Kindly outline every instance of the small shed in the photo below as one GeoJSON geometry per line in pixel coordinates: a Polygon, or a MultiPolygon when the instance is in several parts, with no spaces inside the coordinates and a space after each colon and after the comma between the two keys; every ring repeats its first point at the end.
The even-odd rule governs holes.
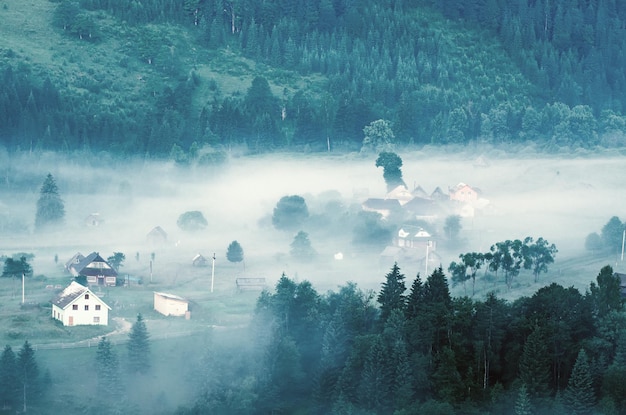
{"type": "Polygon", "coordinates": [[[195,267],[204,267],[208,266],[209,262],[208,261],[203,255],[199,254],[197,254],[192,260],[192,265],[195,267]]]}
{"type": "Polygon", "coordinates": [[[188,300],[176,295],[167,293],[154,292],[154,309],[158,312],[166,316],[184,316],[188,317],[188,300]]]}

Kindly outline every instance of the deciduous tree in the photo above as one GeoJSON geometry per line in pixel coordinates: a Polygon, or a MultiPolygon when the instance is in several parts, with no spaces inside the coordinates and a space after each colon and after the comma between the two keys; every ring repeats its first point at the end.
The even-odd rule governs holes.
{"type": "Polygon", "coordinates": [[[275,228],[279,230],[294,230],[302,225],[305,220],[309,217],[308,207],[304,198],[298,195],[292,195],[288,196],[283,196],[278,202],[273,211],[272,223],[275,228]]]}
{"type": "Polygon", "coordinates": [[[244,259],[244,253],[242,248],[238,241],[234,240],[228,246],[226,255],[229,262],[242,262],[244,259]]]}
{"type": "Polygon", "coordinates": [[[378,157],[375,163],[376,167],[383,167],[383,177],[387,186],[387,190],[389,191],[400,185],[406,186],[406,185],[402,177],[402,173],[401,168],[403,163],[401,158],[396,153],[390,152],[381,152],[378,157]]]}
{"type": "Polygon", "coordinates": [[[191,232],[205,229],[209,225],[206,219],[200,211],[189,211],[180,215],[177,221],[177,224],[180,229],[191,232]]]}

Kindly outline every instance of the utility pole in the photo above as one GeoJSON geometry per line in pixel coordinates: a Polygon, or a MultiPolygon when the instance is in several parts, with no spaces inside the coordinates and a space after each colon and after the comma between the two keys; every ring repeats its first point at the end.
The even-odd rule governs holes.
{"type": "Polygon", "coordinates": [[[22,304],[26,303],[25,302],[25,275],[23,272],[22,277],[22,304]]]}
{"type": "Polygon", "coordinates": [[[216,257],[214,252],[212,259],[212,268],[211,285],[211,293],[213,293],[214,283],[214,277],[215,261],[216,257]]]}
{"type": "Polygon", "coordinates": [[[624,248],[626,240],[626,229],[624,229],[623,233],[622,244],[621,257],[621,261],[625,260],[624,259],[624,248]]]}
{"type": "Polygon", "coordinates": [[[427,241],[426,249],[425,266],[425,278],[429,277],[428,276],[428,266],[429,248],[431,244],[431,240],[427,241]]]}

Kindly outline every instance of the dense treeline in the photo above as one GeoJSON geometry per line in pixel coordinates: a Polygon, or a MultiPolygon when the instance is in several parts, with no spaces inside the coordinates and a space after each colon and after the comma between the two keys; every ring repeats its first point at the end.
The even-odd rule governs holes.
{"type": "Polygon", "coordinates": [[[124,39],[117,47],[131,58],[161,75],[148,88],[142,106],[122,96],[106,104],[97,97],[113,87],[113,81],[87,77],[81,80],[89,94],[69,94],[62,81],[34,76],[26,67],[13,64],[8,50],[0,86],[0,137],[9,148],[111,149],[125,153],[173,154],[175,159],[195,158],[193,147],[243,145],[256,152],[284,148],[319,150],[360,150],[365,126],[378,119],[390,120],[397,144],[431,144],[464,143],[474,140],[495,143],[534,142],[551,151],[566,147],[623,146],[626,135],[626,83],[623,27],[626,20],[626,8],[617,1],[550,0],[526,1],[408,1],[292,0],[260,2],[251,0],[124,1],[114,0],[63,0],[57,5],[52,24],[76,42],[103,43],[108,35],[124,39]],[[294,72],[302,76],[323,76],[323,87],[285,88],[283,94],[273,95],[269,85],[286,85],[279,74],[256,79],[246,94],[220,95],[218,82],[202,78],[193,68],[202,62],[185,55],[186,46],[177,35],[181,30],[188,34],[195,51],[228,49],[269,67],[294,72]],[[209,99],[192,100],[204,81],[217,93],[209,99]],[[107,16],[120,23],[112,30],[107,16]]]}
{"type": "Polygon", "coordinates": [[[626,401],[621,393],[625,379],[626,321],[620,289],[620,280],[609,266],[604,267],[585,293],[553,283],[540,289],[531,296],[508,302],[491,293],[481,300],[451,296],[445,274],[440,267],[424,280],[418,274],[408,287],[399,267],[395,264],[386,276],[378,295],[361,291],[353,282],[320,296],[308,281],[298,283],[283,275],[273,293],[265,292],[258,298],[250,342],[239,348],[211,346],[193,378],[198,387],[198,400],[190,409],[180,409],[177,413],[290,413],[431,414],[524,414],[607,413],[624,413],[626,401]]]}

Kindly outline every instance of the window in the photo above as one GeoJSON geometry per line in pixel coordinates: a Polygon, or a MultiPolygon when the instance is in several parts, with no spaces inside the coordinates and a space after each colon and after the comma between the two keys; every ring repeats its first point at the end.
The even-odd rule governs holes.
{"type": "Polygon", "coordinates": [[[98,316],[94,316],[93,319],[93,323],[100,323],[100,317],[98,316]]]}
{"type": "Polygon", "coordinates": [[[89,294],[85,294],[85,298],[84,296],[85,300],[87,300],[89,299],[89,294]]]}
{"type": "Polygon", "coordinates": [[[88,311],[89,309],[89,305],[85,305],[84,308],[85,311],[88,311]]]}
{"type": "Polygon", "coordinates": [[[74,310],[78,310],[78,306],[79,305],[75,304],[73,305],[72,306],[73,311],[74,310]]]}
{"type": "Polygon", "coordinates": [[[100,311],[101,309],[101,305],[95,305],[95,309],[96,311],[100,311]]]}

